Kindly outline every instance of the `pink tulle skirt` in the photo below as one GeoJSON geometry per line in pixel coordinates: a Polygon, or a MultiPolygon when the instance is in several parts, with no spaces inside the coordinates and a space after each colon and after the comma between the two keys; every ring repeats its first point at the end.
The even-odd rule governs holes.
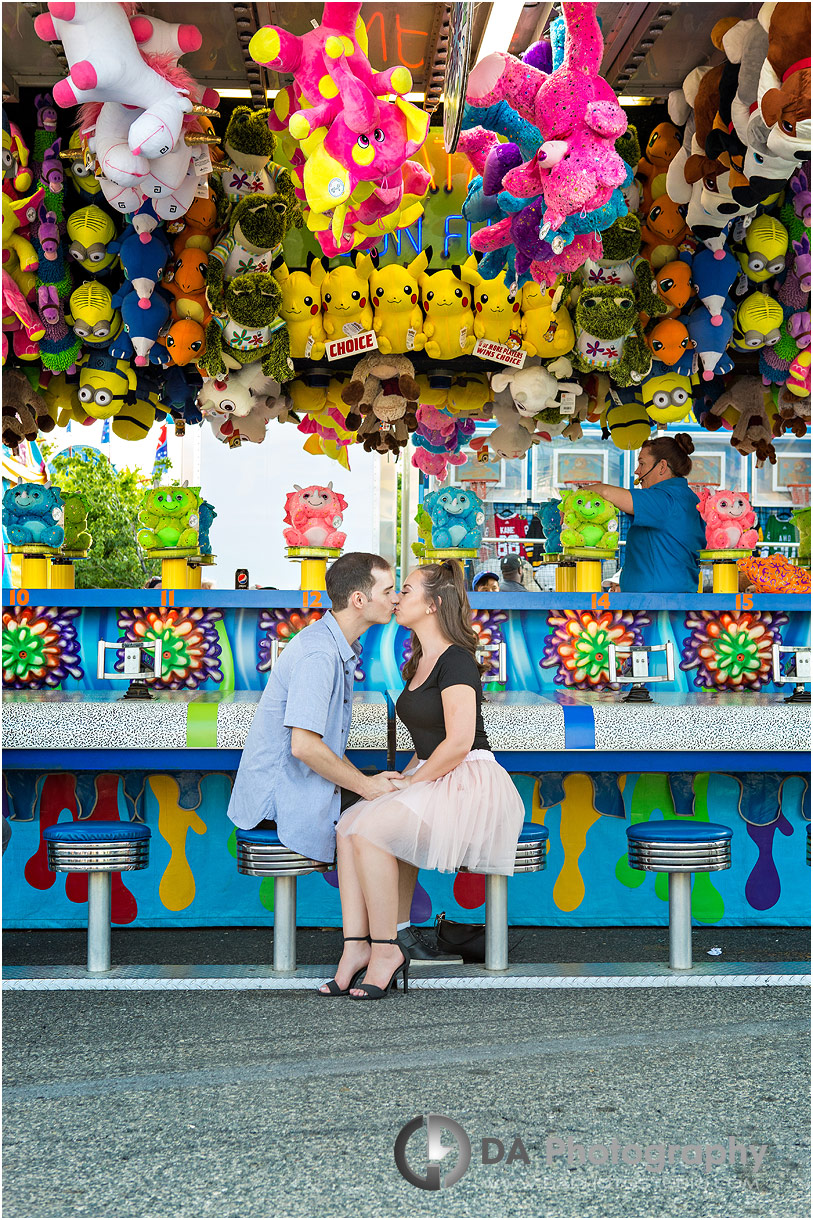
{"type": "Polygon", "coordinates": [[[371,801],[361,800],[345,811],[337,825],[337,835],[360,835],[400,859],[425,869],[452,872],[463,866],[474,872],[513,875],[517,842],[524,820],[523,802],[509,775],[488,750],[474,750],[453,770],[441,778],[426,782],[415,782],[399,791],[383,795],[371,801]]]}

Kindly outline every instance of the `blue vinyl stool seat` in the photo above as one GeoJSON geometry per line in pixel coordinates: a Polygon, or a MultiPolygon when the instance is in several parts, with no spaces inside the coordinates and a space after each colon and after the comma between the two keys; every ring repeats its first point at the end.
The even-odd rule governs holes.
{"type": "Polygon", "coordinates": [[[732,829],[720,824],[679,818],[635,823],[627,829],[629,867],[646,871],[665,872],[669,874],[669,907],[670,965],[671,969],[690,969],[692,965],[691,932],[691,873],[726,870],[731,867],[731,851],[732,829]]]}
{"type": "Polygon", "coordinates": [[[296,970],[296,879],[300,875],[329,871],[333,865],[308,858],[286,847],[281,841],[276,827],[248,829],[237,828],[236,834],[238,873],[249,876],[274,878],[274,921],[273,968],[284,973],[296,970]]]}
{"type": "MultiPolygon", "coordinates": [[[[508,969],[508,951],[507,876],[498,874],[485,874],[485,970],[503,971],[508,969]]],[[[541,824],[525,821],[519,835],[515,858],[514,874],[542,871],[546,868],[546,858],[549,830],[541,824]]]]}
{"type": "Polygon", "coordinates": [[[84,820],[53,824],[42,831],[47,847],[48,867],[55,872],[86,872],[88,876],[88,940],[87,967],[89,972],[105,972],[111,969],[111,873],[141,870],[149,865],[150,828],[139,822],[84,820]]]}

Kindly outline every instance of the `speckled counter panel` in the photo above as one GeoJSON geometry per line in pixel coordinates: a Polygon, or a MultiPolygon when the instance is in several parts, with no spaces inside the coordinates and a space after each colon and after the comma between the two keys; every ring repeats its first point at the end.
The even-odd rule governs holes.
{"type": "MultiPolygon", "coordinates": [[[[381,695],[373,695],[374,703],[368,695],[361,694],[354,697],[350,734],[347,748],[360,750],[385,749],[387,740],[387,704],[381,695]]],[[[243,749],[261,692],[235,692],[233,697],[221,703],[218,710],[217,731],[218,748],[243,749]]]]}
{"type": "Polygon", "coordinates": [[[657,704],[595,704],[593,708],[595,721],[595,749],[611,751],[642,749],[657,751],[683,750],[728,751],[807,751],[810,743],[810,706],[786,704],[774,701],[760,706],[723,703],[661,705],[657,704]]]}
{"type": "Polygon", "coordinates": [[[3,744],[4,748],[41,749],[142,749],[146,750],[184,748],[187,741],[187,700],[124,701],[118,696],[106,699],[100,691],[91,704],[81,693],[75,695],[59,692],[38,692],[19,698],[5,696],[3,703],[3,744]]]}
{"type": "MultiPolygon", "coordinates": [[[[506,751],[559,751],[565,749],[564,712],[559,704],[542,696],[520,692],[488,692],[482,707],[485,731],[492,749],[506,751]]],[[[404,724],[396,717],[396,750],[413,750],[412,740],[404,724]]]]}

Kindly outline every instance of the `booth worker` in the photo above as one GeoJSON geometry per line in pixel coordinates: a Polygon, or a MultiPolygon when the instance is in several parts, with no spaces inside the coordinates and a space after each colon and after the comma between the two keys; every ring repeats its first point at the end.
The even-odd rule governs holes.
{"type": "Polygon", "coordinates": [[[674,436],[660,436],[644,443],[640,451],[633,491],[600,483],[590,483],[591,488],[619,509],[634,518],[627,537],[620,580],[620,591],[630,592],[697,593],[699,577],[698,552],[706,548],[705,526],[698,510],[699,500],[686,480],[693,466],[689,456],[695,449],[689,434],[682,433],[674,436]]]}

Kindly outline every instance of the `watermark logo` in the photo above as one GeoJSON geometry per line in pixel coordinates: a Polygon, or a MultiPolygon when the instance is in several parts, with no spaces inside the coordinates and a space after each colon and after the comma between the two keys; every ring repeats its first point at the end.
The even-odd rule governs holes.
{"type": "Polygon", "coordinates": [[[435,1190],[451,1187],[463,1177],[470,1165],[472,1150],[469,1138],[462,1126],[446,1116],[430,1114],[417,1116],[403,1127],[397,1136],[394,1147],[395,1163],[402,1176],[414,1186],[427,1190],[435,1190]],[[441,1164],[432,1162],[442,1162],[456,1150],[458,1160],[441,1179],[441,1164]],[[410,1151],[410,1160],[407,1159],[407,1148],[412,1136],[426,1126],[425,1143],[415,1140],[410,1151]],[[443,1141],[444,1130],[450,1133],[454,1143],[446,1145],[443,1141]]]}

